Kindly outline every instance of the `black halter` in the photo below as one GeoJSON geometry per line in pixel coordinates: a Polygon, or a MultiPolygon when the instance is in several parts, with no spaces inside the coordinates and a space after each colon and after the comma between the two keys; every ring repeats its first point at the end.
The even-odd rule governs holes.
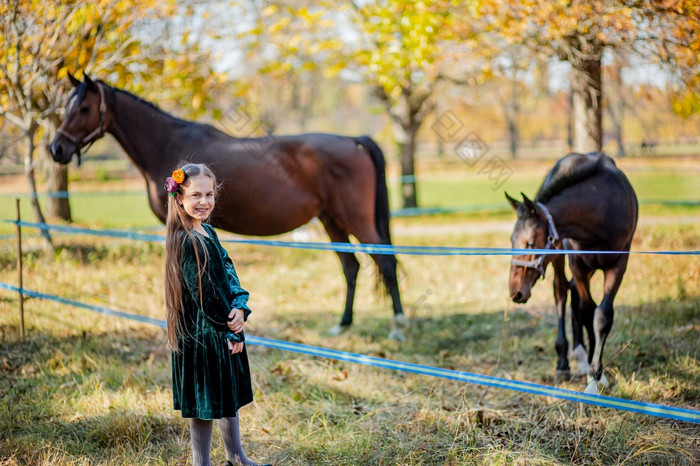
{"type": "Polygon", "coordinates": [[[106,102],[103,87],[96,83],[99,92],[100,98],[99,110],[100,114],[100,122],[97,128],[82,138],[77,138],[60,127],[57,131],[57,133],[63,136],[75,144],[77,148],[76,152],[79,166],[81,164],[82,150],[85,146],[85,151],[89,150],[93,142],[103,136],[105,132],[104,123],[106,111],[106,102]]]}
{"type": "MultiPolygon", "coordinates": [[[[551,215],[545,205],[537,201],[537,206],[544,212],[548,223],[548,232],[547,243],[543,249],[557,249],[559,245],[559,239],[560,239],[551,215]]],[[[534,260],[527,261],[516,259],[511,259],[511,264],[517,266],[535,269],[544,279],[545,273],[545,268],[546,264],[544,263],[546,254],[541,254],[533,259],[534,260]]]]}

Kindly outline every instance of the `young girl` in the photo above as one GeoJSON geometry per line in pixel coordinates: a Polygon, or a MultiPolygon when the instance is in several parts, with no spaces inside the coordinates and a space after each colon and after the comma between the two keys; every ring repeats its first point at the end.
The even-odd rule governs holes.
{"type": "Polygon", "coordinates": [[[184,418],[190,418],[193,459],[194,465],[210,465],[210,448],[213,420],[218,418],[228,463],[254,465],[244,454],[241,446],[237,410],[253,400],[250,373],[244,341],[243,326],[250,312],[247,303],[249,295],[241,286],[232,262],[221,245],[213,228],[205,223],[213,210],[217,186],[215,176],[207,166],[202,164],[185,164],[167,178],[165,188],[169,192],[166,228],[166,257],[165,276],[168,341],[172,351],[172,369],[174,409],[181,411],[184,418]]]}

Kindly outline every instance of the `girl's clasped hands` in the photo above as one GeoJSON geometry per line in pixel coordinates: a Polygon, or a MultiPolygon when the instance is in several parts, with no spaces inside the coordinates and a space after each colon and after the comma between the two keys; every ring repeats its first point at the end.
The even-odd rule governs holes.
{"type": "MultiPolygon", "coordinates": [[[[238,333],[242,332],[244,324],[244,311],[240,309],[233,308],[228,316],[228,320],[227,324],[229,329],[234,333],[238,333]]],[[[235,342],[228,341],[228,347],[232,355],[233,354],[240,353],[243,349],[244,342],[235,343],[235,342]]]]}

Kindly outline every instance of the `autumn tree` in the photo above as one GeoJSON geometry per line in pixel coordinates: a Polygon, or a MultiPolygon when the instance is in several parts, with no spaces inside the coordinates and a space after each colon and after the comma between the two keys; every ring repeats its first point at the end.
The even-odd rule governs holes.
{"type": "Polygon", "coordinates": [[[501,109],[506,123],[508,145],[511,158],[517,158],[520,143],[520,125],[523,103],[527,94],[527,86],[524,81],[524,75],[531,70],[531,62],[534,55],[518,44],[512,44],[501,49],[490,58],[494,61],[489,86],[492,90],[493,97],[501,109]],[[501,60],[495,59],[496,54],[501,60]]]}
{"type": "MultiPolygon", "coordinates": [[[[57,0],[3,0],[0,39],[3,46],[0,52],[0,89],[3,93],[0,109],[1,116],[22,130],[25,136],[25,169],[32,194],[32,202],[38,221],[43,222],[43,216],[36,198],[36,183],[34,171],[34,153],[37,143],[45,148],[58,124],[69,86],[64,78],[69,71],[90,73],[94,76],[107,78],[110,83],[182,109],[185,116],[200,115],[205,111],[207,102],[212,102],[211,88],[221,83],[222,77],[210,69],[210,53],[189,40],[187,27],[180,25],[175,29],[168,24],[173,17],[186,18],[193,10],[191,5],[178,6],[174,1],[160,2],[156,0],[95,0],[90,2],[68,3],[57,0]]],[[[47,166],[47,186],[50,191],[68,192],[67,167],[51,162],[47,166]]],[[[70,221],[69,199],[49,197],[49,211],[56,216],[70,221]]]]}
{"type": "MultiPolygon", "coordinates": [[[[32,196],[32,203],[38,222],[45,221],[37,199],[34,154],[37,144],[46,144],[59,120],[59,113],[66,89],[60,82],[69,66],[79,69],[88,65],[101,48],[107,47],[105,37],[111,34],[112,47],[118,47],[123,54],[133,42],[128,40],[116,45],[126,38],[119,34],[117,22],[124,8],[134,7],[133,2],[128,5],[112,2],[72,4],[57,1],[3,0],[2,7],[3,22],[0,37],[3,45],[0,54],[0,88],[4,94],[0,109],[2,116],[21,130],[25,137],[25,171],[32,196]]],[[[50,191],[67,191],[67,168],[49,165],[48,187],[50,191]]],[[[70,220],[70,209],[67,198],[53,198],[48,199],[49,211],[66,220],[70,220]]],[[[43,235],[50,241],[47,231],[43,235]]]]}
{"type": "Polygon", "coordinates": [[[464,79],[463,75],[453,73],[468,47],[466,39],[470,33],[465,21],[455,24],[455,18],[467,16],[466,3],[441,0],[418,1],[388,0],[373,2],[357,2],[337,0],[316,2],[284,2],[268,1],[256,26],[247,32],[253,43],[264,44],[267,64],[258,71],[277,70],[281,68],[320,67],[326,76],[346,75],[371,87],[391,120],[401,162],[403,203],[404,207],[415,207],[418,203],[415,175],[416,138],[426,116],[433,111],[435,91],[440,82],[446,82],[453,78],[464,79]]]}
{"type": "Polygon", "coordinates": [[[35,23],[38,36],[25,35],[28,50],[46,33],[56,37],[50,47],[37,49],[31,59],[42,61],[46,64],[33,70],[24,70],[27,80],[38,79],[42,85],[37,89],[44,97],[37,105],[38,117],[43,129],[39,145],[42,157],[47,190],[50,194],[47,200],[47,211],[49,216],[71,221],[70,205],[68,195],[68,166],[54,163],[47,148],[60,122],[63,104],[70,88],[65,79],[68,72],[93,72],[97,74],[107,71],[119,77],[127,75],[127,65],[140,57],[140,42],[133,36],[133,26],[144,17],[162,14],[153,1],[131,0],[103,0],[74,4],[54,0],[41,3],[41,8],[29,1],[28,6],[21,14],[35,23]],[[47,21],[47,11],[51,15],[47,21]]]}
{"type": "Polygon", "coordinates": [[[320,30],[318,21],[321,17],[300,6],[297,18],[285,17],[283,3],[263,2],[248,2],[234,11],[247,19],[250,26],[244,29],[221,18],[209,20],[209,26],[217,31],[217,36],[225,41],[235,36],[237,43],[241,44],[242,58],[229,70],[231,94],[234,100],[229,111],[244,114],[254,123],[244,125],[228,124],[226,113],[220,121],[226,130],[238,137],[256,136],[265,133],[274,134],[283,123],[294,122],[299,130],[304,131],[320,100],[324,71],[313,55],[320,48],[299,40],[304,35],[317,35],[320,30]],[[277,45],[284,42],[288,39],[285,46],[289,53],[285,61],[271,59],[271,54],[276,55],[277,45]]]}
{"type": "Polygon", "coordinates": [[[352,56],[348,60],[375,89],[375,94],[383,104],[395,128],[394,132],[401,160],[403,207],[416,207],[418,203],[415,175],[415,159],[417,135],[426,116],[433,111],[435,103],[433,98],[437,85],[448,73],[443,65],[452,57],[445,51],[452,37],[452,20],[456,7],[447,2],[436,1],[426,2],[412,2],[392,0],[383,2],[353,3],[354,23],[359,34],[359,40],[352,56]]]}
{"type": "MultiPolygon", "coordinates": [[[[42,82],[48,70],[53,70],[56,63],[46,54],[60,39],[60,32],[55,28],[48,28],[47,23],[60,23],[67,18],[66,10],[62,13],[43,2],[13,1],[4,0],[0,5],[2,21],[0,25],[0,88],[3,92],[0,102],[0,116],[20,130],[25,140],[25,152],[24,159],[25,171],[32,196],[31,200],[37,221],[43,224],[44,218],[37,197],[37,193],[33,157],[43,112],[49,99],[42,82]]],[[[42,234],[48,246],[52,247],[52,241],[48,230],[42,230],[42,234]]]]}
{"type": "Polygon", "coordinates": [[[607,82],[606,87],[609,97],[605,99],[604,109],[611,122],[612,132],[612,137],[617,147],[617,157],[624,157],[626,154],[624,143],[624,134],[623,130],[625,113],[630,104],[627,90],[622,78],[624,69],[629,65],[629,61],[622,51],[616,51],[613,55],[612,62],[608,65],[603,67],[603,75],[607,82]]]}
{"type": "Polygon", "coordinates": [[[642,2],[622,0],[570,1],[535,0],[531,2],[479,0],[478,11],[488,24],[490,32],[514,43],[522,43],[534,50],[548,50],[550,54],[571,63],[572,73],[574,133],[573,149],[580,152],[601,150],[603,141],[602,126],[603,107],[602,60],[605,48],[622,49],[666,65],[685,83],[690,83],[698,74],[700,43],[700,7],[695,0],[673,0],[662,2],[642,2]]]}

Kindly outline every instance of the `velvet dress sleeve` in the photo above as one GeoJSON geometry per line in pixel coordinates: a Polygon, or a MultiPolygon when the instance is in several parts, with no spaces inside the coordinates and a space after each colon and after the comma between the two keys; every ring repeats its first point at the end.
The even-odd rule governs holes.
{"type": "MultiPolygon", "coordinates": [[[[226,273],[232,298],[230,307],[233,309],[235,308],[244,310],[244,321],[247,321],[248,317],[251,313],[251,311],[247,304],[249,293],[239,285],[239,281],[232,262],[225,249],[219,244],[226,273]]],[[[245,336],[243,331],[236,333],[230,332],[226,335],[230,342],[241,342],[245,341],[245,336]]]]}
{"type": "Polygon", "coordinates": [[[247,321],[248,317],[251,313],[251,311],[247,304],[249,297],[249,292],[241,287],[239,278],[235,270],[233,263],[226,250],[221,244],[213,228],[209,224],[207,230],[216,240],[216,242],[220,251],[227,277],[232,298],[230,304],[231,309],[236,308],[244,310],[244,320],[247,321]]]}
{"type": "MultiPolygon", "coordinates": [[[[195,304],[202,312],[211,325],[218,331],[228,332],[227,320],[231,308],[227,294],[216,281],[208,267],[201,273],[201,302],[200,295],[199,278],[197,260],[192,242],[189,238],[185,237],[181,246],[182,254],[182,266],[183,280],[186,288],[195,304]]],[[[203,262],[204,250],[199,250],[200,261],[203,262]]]]}
{"type": "Polygon", "coordinates": [[[224,248],[221,248],[223,252],[224,264],[227,272],[230,290],[232,295],[231,308],[244,309],[244,319],[245,321],[252,312],[247,304],[249,297],[249,292],[244,289],[240,286],[240,282],[231,259],[224,248]]]}

